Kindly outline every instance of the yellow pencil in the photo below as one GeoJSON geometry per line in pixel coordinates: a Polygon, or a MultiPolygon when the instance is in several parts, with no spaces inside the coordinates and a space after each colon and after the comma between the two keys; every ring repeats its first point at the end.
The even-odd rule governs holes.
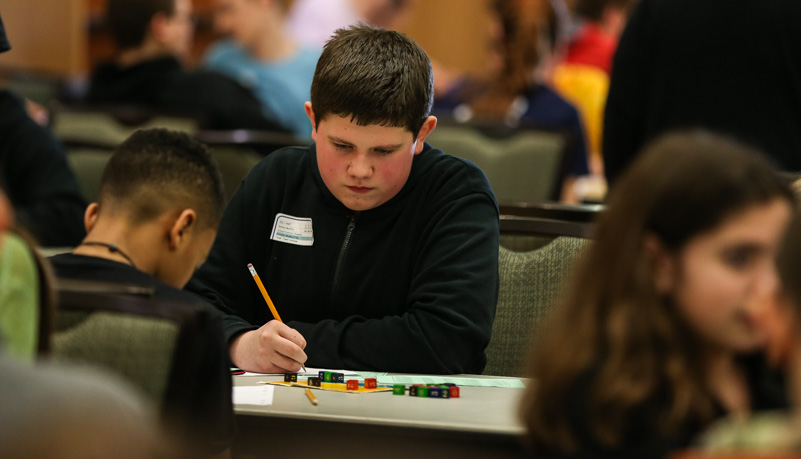
{"type": "Polygon", "coordinates": [[[305,391],[308,398],[311,403],[316,406],[318,403],[318,401],[310,389],[306,389],[305,391]]]}
{"type": "MultiPolygon", "coordinates": [[[[260,278],[255,269],[250,262],[247,266],[262,295],[275,319],[283,323],[283,322],[265,288],[260,278]]],[[[306,372],[305,365],[301,364],[303,371],[306,372]]]]}

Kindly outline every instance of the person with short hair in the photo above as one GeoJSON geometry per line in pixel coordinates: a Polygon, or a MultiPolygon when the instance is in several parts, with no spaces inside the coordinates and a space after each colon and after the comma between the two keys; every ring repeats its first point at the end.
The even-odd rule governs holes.
{"type": "Polygon", "coordinates": [[[531,447],[542,457],[605,457],[660,458],[689,445],[693,438],[713,421],[726,415],[744,416],[752,412],[788,406],[781,377],[770,368],[765,357],[766,334],[758,322],[763,310],[770,305],[779,285],[774,260],[796,202],[788,185],[757,152],[720,135],[694,131],[669,134],[650,145],[613,190],[595,229],[593,241],[578,262],[563,297],[533,346],[530,375],[537,383],[529,388],[523,403],[523,416],[531,447]]]}
{"type": "Polygon", "coordinates": [[[309,99],[310,88],[317,60],[320,54],[320,49],[301,46],[286,34],[284,26],[289,0],[215,0],[214,19],[215,30],[228,36],[212,45],[204,56],[204,66],[229,76],[249,88],[265,107],[267,112],[276,114],[279,122],[299,138],[309,138],[312,129],[302,107],[309,99]]]}
{"type": "MultiPolygon", "coordinates": [[[[198,321],[196,330],[204,346],[195,350],[198,359],[203,362],[195,378],[203,383],[186,388],[189,406],[165,402],[165,416],[176,416],[191,426],[188,430],[202,453],[213,454],[223,452],[230,447],[234,430],[230,365],[224,341],[220,314],[204,300],[181,289],[207,256],[215,237],[224,202],[220,173],[206,146],[183,133],[158,128],[138,130],[116,148],[102,175],[99,202],[90,204],[85,213],[87,237],[70,253],[49,258],[58,278],[127,284],[154,288],[154,298],[187,304],[209,312],[207,321],[198,321]]],[[[176,356],[177,359],[188,359],[196,356],[176,356]]]]}
{"type": "Polygon", "coordinates": [[[267,373],[299,370],[303,363],[316,367],[433,373],[482,373],[486,360],[484,352],[490,337],[498,292],[498,206],[484,174],[472,163],[447,155],[424,142],[437,123],[430,113],[433,97],[432,66],[423,49],[405,34],[364,26],[340,29],[325,47],[318,62],[311,90],[311,101],[305,104],[315,143],[307,147],[285,148],[272,153],[250,171],[225,211],[218,237],[208,259],[186,287],[204,296],[226,313],[225,326],[233,362],[242,369],[267,373]],[[273,319],[247,267],[252,262],[285,323],[273,319]]]}
{"type": "Polygon", "coordinates": [[[199,119],[201,127],[213,129],[231,129],[284,130],[271,114],[265,113],[258,100],[248,89],[222,74],[206,70],[186,71],[182,65],[189,52],[193,34],[192,5],[191,0],[108,0],[106,8],[106,20],[111,35],[118,48],[114,61],[100,64],[92,73],[86,101],[93,104],[116,104],[140,106],[199,119]]]}

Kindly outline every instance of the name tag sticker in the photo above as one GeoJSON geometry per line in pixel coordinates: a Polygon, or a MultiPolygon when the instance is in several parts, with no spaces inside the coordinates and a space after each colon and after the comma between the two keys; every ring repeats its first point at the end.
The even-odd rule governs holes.
{"type": "Polygon", "coordinates": [[[312,225],[312,219],[308,218],[296,217],[281,213],[276,214],[270,238],[275,241],[304,246],[312,246],[314,241],[312,225]]]}

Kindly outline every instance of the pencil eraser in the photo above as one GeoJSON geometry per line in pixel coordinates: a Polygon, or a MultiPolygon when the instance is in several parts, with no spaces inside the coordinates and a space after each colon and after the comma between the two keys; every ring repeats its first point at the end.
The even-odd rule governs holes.
{"type": "Polygon", "coordinates": [[[377,388],[377,379],[375,378],[365,378],[364,381],[364,387],[367,389],[373,389],[377,388]]]}
{"type": "Polygon", "coordinates": [[[359,386],[359,384],[357,380],[348,380],[346,383],[346,389],[349,390],[358,390],[359,386]]]}

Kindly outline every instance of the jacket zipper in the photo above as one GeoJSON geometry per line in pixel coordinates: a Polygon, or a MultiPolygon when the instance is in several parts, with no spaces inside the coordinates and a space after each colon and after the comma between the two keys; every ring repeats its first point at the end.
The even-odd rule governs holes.
{"type": "Polygon", "coordinates": [[[332,287],[331,294],[333,299],[337,291],[341,276],[345,258],[352,234],[355,228],[355,224],[358,216],[358,214],[352,214],[349,218],[349,222],[347,227],[345,236],[338,256],[332,287]]]}

